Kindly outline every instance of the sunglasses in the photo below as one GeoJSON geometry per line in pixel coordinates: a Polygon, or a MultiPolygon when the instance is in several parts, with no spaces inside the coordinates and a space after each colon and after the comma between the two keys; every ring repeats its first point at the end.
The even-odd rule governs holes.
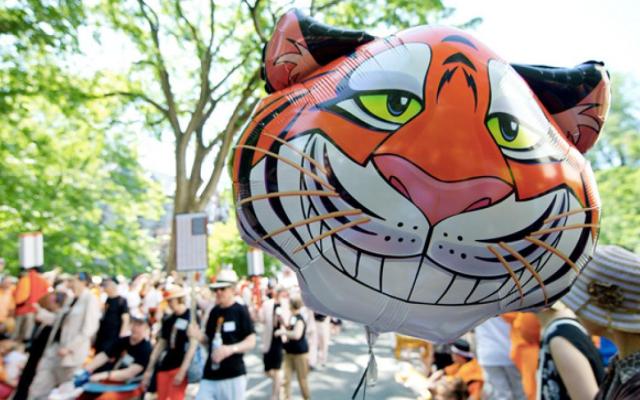
{"type": "Polygon", "coordinates": [[[223,291],[229,288],[227,287],[219,287],[212,290],[216,293],[220,291],[223,291]]]}

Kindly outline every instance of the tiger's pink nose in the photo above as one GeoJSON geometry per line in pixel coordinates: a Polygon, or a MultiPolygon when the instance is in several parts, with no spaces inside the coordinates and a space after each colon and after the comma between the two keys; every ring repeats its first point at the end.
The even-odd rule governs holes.
{"type": "Polygon", "coordinates": [[[401,157],[394,155],[383,154],[374,156],[374,163],[390,184],[422,210],[432,226],[451,216],[464,212],[486,207],[503,199],[512,192],[512,187],[500,179],[491,177],[475,177],[464,181],[448,182],[438,180],[419,168],[409,161],[401,157]]]}

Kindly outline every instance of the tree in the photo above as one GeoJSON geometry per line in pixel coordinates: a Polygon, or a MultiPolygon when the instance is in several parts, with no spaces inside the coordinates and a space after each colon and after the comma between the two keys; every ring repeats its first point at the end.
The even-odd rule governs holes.
{"type": "Polygon", "coordinates": [[[139,218],[158,219],[162,197],[159,186],[144,175],[131,144],[131,134],[123,127],[113,123],[113,114],[118,112],[115,100],[86,103],[74,109],[64,103],[53,105],[45,98],[34,95],[16,99],[20,106],[7,114],[0,130],[0,253],[16,271],[18,235],[26,231],[43,231],[45,239],[45,263],[49,266],[57,265],[70,272],[80,267],[90,272],[131,274],[159,264],[150,235],[142,229],[139,218]]]}
{"type": "MultiPolygon", "coordinates": [[[[235,210],[232,205],[232,195],[230,190],[226,190],[219,196],[219,200],[223,208],[226,208],[230,211],[225,220],[215,222],[211,228],[211,234],[209,238],[209,275],[216,275],[224,264],[231,264],[236,272],[241,276],[248,276],[248,268],[247,254],[249,247],[241,238],[237,226],[235,218],[235,210]]],[[[265,275],[270,276],[274,275],[280,266],[280,262],[267,254],[264,253],[265,275]]]]}
{"type": "Polygon", "coordinates": [[[628,77],[618,74],[612,74],[612,102],[609,115],[600,138],[594,149],[588,155],[594,167],[602,201],[602,217],[599,243],[620,245],[636,252],[640,252],[640,189],[640,123],[637,90],[637,84],[628,77]]]}
{"type": "Polygon", "coordinates": [[[614,73],[611,80],[612,84],[611,105],[604,129],[593,151],[589,152],[589,157],[595,169],[604,169],[613,167],[624,166],[640,166],[640,117],[640,107],[638,107],[638,97],[634,94],[638,92],[638,83],[623,75],[614,73]]]}
{"type": "Polygon", "coordinates": [[[602,215],[599,244],[616,244],[640,254],[640,202],[640,169],[627,166],[620,166],[596,171],[596,176],[602,200],[602,215]]]}
{"type": "Polygon", "coordinates": [[[61,0],[55,3],[42,0],[14,0],[0,4],[0,31],[3,40],[0,46],[0,115],[9,111],[20,104],[16,102],[19,96],[43,96],[55,103],[60,98],[76,102],[80,101],[80,94],[71,83],[70,75],[59,61],[66,55],[78,52],[77,32],[85,21],[85,11],[81,1],[75,0],[61,0]]]}
{"type": "MultiPolygon", "coordinates": [[[[263,92],[259,69],[262,50],[279,16],[293,5],[293,1],[272,2],[243,0],[229,3],[214,1],[157,0],[152,3],[144,0],[103,0],[97,9],[103,16],[109,27],[123,35],[136,49],[138,60],[131,67],[126,80],[130,84],[117,87],[105,95],[119,95],[130,99],[145,116],[145,126],[159,136],[166,132],[173,138],[175,146],[175,191],[173,208],[175,214],[202,211],[207,205],[218,186],[232,142],[263,92]]],[[[373,27],[401,29],[410,25],[432,22],[453,12],[438,0],[422,2],[395,0],[363,2],[356,0],[312,0],[305,9],[319,19],[356,29],[373,27]]],[[[171,270],[175,268],[175,236],[173,230],[167,267],[171,270]]]]}

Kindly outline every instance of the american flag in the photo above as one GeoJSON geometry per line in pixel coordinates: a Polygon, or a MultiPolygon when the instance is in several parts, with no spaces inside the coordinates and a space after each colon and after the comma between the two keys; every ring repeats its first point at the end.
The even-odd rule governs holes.
{"type": "Polygon", "coordinates": [[[204,270],[208,268],[207,245],[207,226],[208,218],[206,214],[202,213],[194,214],[182,214],[176,216],[176,231],[177,235],[176,246],[176,269],[179,271],[189,271],[204,270]]]}

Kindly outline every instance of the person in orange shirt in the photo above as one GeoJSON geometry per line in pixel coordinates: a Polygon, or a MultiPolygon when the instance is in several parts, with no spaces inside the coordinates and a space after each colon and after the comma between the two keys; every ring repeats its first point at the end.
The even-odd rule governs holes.
{"type": "Polygon", "coordinates": [[[0,333],[10,334],[13,324],[14,326],[13,316],[15,308],[14,291],[13,278],[10,276],[4,276],[0,282],[0,333]]]}
{"type": "Polygon", "coordinates": [[[528,400],[532,400],[536,399],[537,386],[536,381],[536,374],[538,363],[538,357],[540,349],[540,339],[541,325],[535,314],[527,312],[513,312],[502,315],[502,318],[511,325],[511,334],[510,332],[511,346],[510,357],[520,373],[524,392],[528,400]]]}
{"type": "Polygon", "coordinates": [[[463,339],[458,339],[450,346],[452,358],[454,363],[444,369],[445,376],[452,378],[460,378],[466,384],[470,400],[480,400],[482,391],[483,381],[483,373],[481,368],[470,349],[469,343],[463,339]]]}
{"type": "Polygon", "coordinates": [[[36,308],[35,304],[48,293],[50,286],[48,282],[42,275],[38,266],[27,270],[22,273],[14,293],[14,299],[16,307],[15,313],[16,317],[16,326],[13,335],[14,340],[26,342],[30,340],[34,328],[36,308]]]}

